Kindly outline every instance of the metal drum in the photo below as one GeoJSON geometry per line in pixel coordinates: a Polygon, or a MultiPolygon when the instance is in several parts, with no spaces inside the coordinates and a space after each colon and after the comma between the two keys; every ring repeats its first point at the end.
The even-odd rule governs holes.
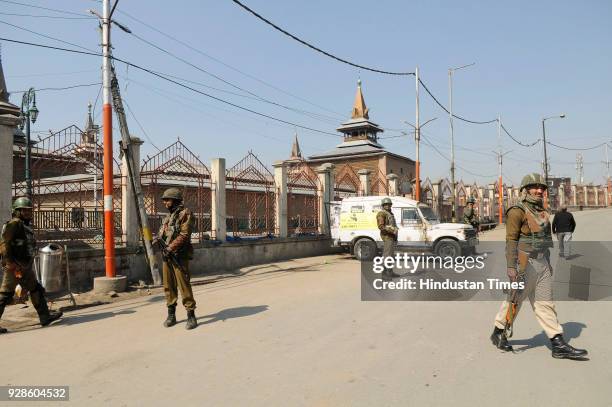
{"type": "Polygon", "coordinates": [[[39,250],[40,270],[40,282],[47,292],[54,292],[62,290],[62,264],[63,250],[61,246],[51,243],[39,250]]]}

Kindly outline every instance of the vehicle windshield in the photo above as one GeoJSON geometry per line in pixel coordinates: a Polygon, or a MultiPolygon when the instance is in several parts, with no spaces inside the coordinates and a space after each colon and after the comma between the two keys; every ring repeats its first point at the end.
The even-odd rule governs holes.
{"type": "Polygon", "coordinates": [[[437,216],[430,207],[424,206],[419,206],[419,208],[421,212],[423,217],[429,222],[439,222],[439,218],[437,216]]]}

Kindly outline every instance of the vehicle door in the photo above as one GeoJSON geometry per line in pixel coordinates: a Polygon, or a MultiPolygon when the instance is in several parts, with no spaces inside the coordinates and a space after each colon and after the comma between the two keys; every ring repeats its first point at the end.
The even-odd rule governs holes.
{"type": "Polygon", "coordinates": [[[420,214],[416,207],[406,207],[404,208],[397,208],[399,213],[396,215],[396,219],[400,219],[398,226],[399,229],[398,234],[398,245],[415,247],[427,245],[424,238],[423,238],[424,224],[420,214]]]}

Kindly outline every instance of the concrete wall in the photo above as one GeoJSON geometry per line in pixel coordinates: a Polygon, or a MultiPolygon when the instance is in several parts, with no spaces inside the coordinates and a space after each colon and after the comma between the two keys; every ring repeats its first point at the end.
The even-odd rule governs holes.
{"type": "MultiPolygon", "coordinates": [[[[341,249],[332,247],[332,241],[325,237],[307,237],[225,243],[215,246],[208,241],[195,246],[194,258],[190,264],[190,270],[193,276],[198,276],[223,272],[230,272],[244,266],[285,260],[295,258],[314,256],[341,252],[341,249]]],[[[74,249],[69,251],[71,282],[74,291],[90,290],[93,286],[93,278],[105,275],[104,251],[96,249],[74,249]]],[[[144,254],[138,247],[116,248],[116,266],[118,275],[126,275],[131,283],[141,280],[150,281],[149,273],[144,254]]],[[[62,268],[62,280],[66,288],[65,268],[62,268]]],[[[158,260],[161,267],[161,255],[158,260]]]]}

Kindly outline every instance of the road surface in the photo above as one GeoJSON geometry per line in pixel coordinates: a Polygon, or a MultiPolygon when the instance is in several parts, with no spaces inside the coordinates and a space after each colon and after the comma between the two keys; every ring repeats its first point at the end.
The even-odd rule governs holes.
{"type": "MultiPolygon", "coordinates": [[[[184,329],[185,310],[178,309],[179,325],[168,329],[161,327],[166,314],[162,294],[68,313],[63,321],[47,328],[32,327],[0,337],[3,367],[0,371],[0,385],[69,385],[71,401],[65,405],[92,406],[151,406],[172,404],[190,406],[470,406],[481,404],[516,406],[611,406],[612,400],[611,302],[558,302],[558,313],[568,338],[573,345],[588,348],[591,360],[582,362],[554,359],[529,306],[525,307],[516,325],[513,341],[517,354],[499,353],[488,340],[498,303],[490,302],[361,302],[359,264],[348,256],[334,255],[247,268],[248,275],[194,288],[200,326],[191,332],[184,329]]],[[[612,210],[577,213],[578,236],[611,240],[612,210]]]]}

